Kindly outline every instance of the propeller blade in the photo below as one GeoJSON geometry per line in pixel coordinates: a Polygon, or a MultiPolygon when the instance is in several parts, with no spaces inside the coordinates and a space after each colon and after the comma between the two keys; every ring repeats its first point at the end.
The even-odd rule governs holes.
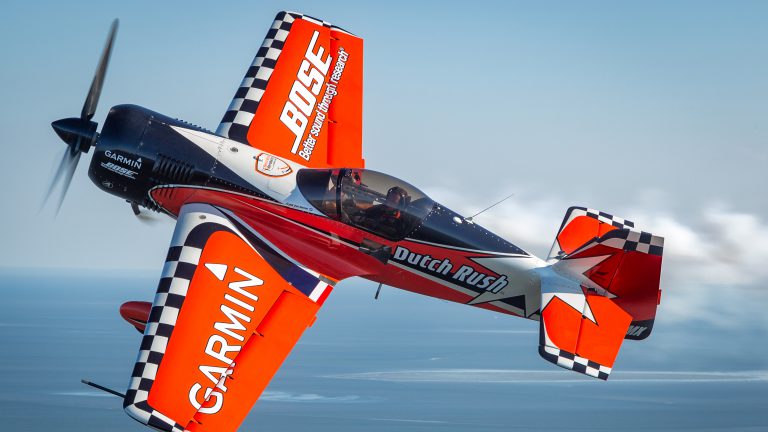
{"type": "Polygon", "coordinates": [[[69,188],[75,172],[81,153],[77,151],[74,155],[68,152],[65,156],[67,159],[67,163],[64,170],[62,180],[63,183],[61,193],[57,205],[56,214],[58,215],[69,188]]]}
{"type": "Polygon", "coordinates": [[[68,156],[70,153],[70,149],[66,148],[56,171],[56,172],[52,178],[49,187],[45,196],[41,204],[41,209],[50,198],[57,184],[59,179],[67,166],[68,156]]]}
{"type": "Polygon", "coordinates": [[[94,116],[102,88],[111,54],[112,49],[118,26],[119,20],[115,19],[112,24],[108,38],[105,47],[103,51],[90,88],[81,113],[81,118],[89,120],[94,116]]]}
{"type": "Polygon", "coordinates": [[[80,118],[71,118],[61,119],[53,122],[51,126],[68,147],[63,156],[43,201],[43,206],[49,200],[58,184],[62,184],[56,210],[56,214],[58,215],[69,188],[82,153],[87,152],[96,142],[98,136],[96,123],[91,120],[95,113],[101,93],[119,22],[116,18],[112,23],[110,31],[82,110],[80,118]]]}
{"type": "Polygon", "coordinates": [[[131,208],[134,214],[140,222],[147,224],[153,224],[161,220],[159,215],[148,212],[141,211],[139,205],[135,202],[131,202],[131,208]]]}
{"type": "Polygon", "coordinates": [[[138,215],[136,215],[136,218],[141,222],[145,224],[151,225],[161,221],[162,219],[154,215],[143,212],[138,215]]]}

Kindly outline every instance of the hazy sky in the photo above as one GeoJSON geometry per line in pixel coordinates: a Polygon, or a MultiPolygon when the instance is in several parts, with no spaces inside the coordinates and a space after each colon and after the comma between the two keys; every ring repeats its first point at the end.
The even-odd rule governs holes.
{"type": "Polygon", "coordinates": [[[703,283],[716,292],[731,291],[746,302],[754,295],[764,307],[768,277],[768,200],[765,193],[768,159],[768,3],[759,1],[533,2],[357,2],[261,1],[216,3],[178,2],[5,2],[0,20],[0,96],[0,124],[4,133],[0,178],[4,216],[1,266],[88,267],[160,269],[173,226],[170,222],[147,225],[136,221],[126,203],[95,188],[85,173],[90,156],[83,158],[60,216],[54,220],[50,207],[38,215],[39,204],[64,147],[48,125],[53,120],[79,114],[112,18],[119,17],[121,25],[96,120],[101,123],[111,105],[131,102],[215,130],[277,11],[286,9],[304,12],[343,27],[365,38],[364,153],[369,168],[386,171],[418,185],[448,206],[469,213],[515,191],[515,198],[477,220],[533,252],[544,254],[568,205],[589,205],[630,219],[667,238],[663,283],[672,293],[670,302],[690,302],[703,283]]]}

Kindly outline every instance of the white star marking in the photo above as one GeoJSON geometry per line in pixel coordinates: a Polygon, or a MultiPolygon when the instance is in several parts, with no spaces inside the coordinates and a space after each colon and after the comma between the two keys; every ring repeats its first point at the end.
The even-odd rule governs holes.
{"type": "Polygon", "coordinates": [[[467,304],[471,305],[490,302],[525,295],[525,313],[527,317],[538,309],[539,301],[539,277],[533,270],[544,263],[535,257],[507,257],[475,258],[471,259],[497,274],[506,276],[509,282],[503,289],[496,293],[488,291],[480,294],[467,304]]]}
{"type": "Polygon", "coordinates": [[[598,265],[613,255],[606,255],[562,260],[552,265],[552,269],[557,273],[569,279],[571,279],[584,286],[592,289],[609,298],[613,298],[617,297],[613,293],[609,292],[607,288],[601,286],[586,276],[585,273],[589,270],[598,265]]]}

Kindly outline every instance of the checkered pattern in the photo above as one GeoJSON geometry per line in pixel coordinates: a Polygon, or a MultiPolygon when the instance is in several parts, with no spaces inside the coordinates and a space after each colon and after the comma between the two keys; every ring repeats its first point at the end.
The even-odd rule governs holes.
{"type": "Polygon", "coordinates": [[[184,431],[184,427],[151,407],[148,402],[149,392],[154,382],[157,372],[187,293],[189,285],[197,267],[202,251],[198,246],[200,242],[200,233],[208,237],[210,233],[201,233],[193,228],[183,245],[170,247],[152,308],[124,403],[125,410],[131,417],[144,424],[163,431],[184,431]]]}
{"type": "Polygon", "coordinates": [[[590,376],[604,380],[606,380],[610,374],[612,369],[590,360],[552,346],[539,345],[539,354],[546,360],[563,368],[575,371],[590,376]]]}
{"type": "Polygon", "coordinates": [[[276,66],[277,62],[294,21],[298,19],[306,20],[319,25],[348,33],[344,30],[329,23],[300,13],[283,11],[278,13],[260,48],[235,95],[216,132],[219,135],[247,144],[247,132],[260,102],[265,92],[270,78],[276,66]]]}
{"type": "Polygon", "coordinates": [[[637,231],[626,229],[621,229],[612,231],[603,236],[597,243],[607,246],[627,251],[635,251],[647,254],[661,256],[663,255],[663,248],[664,240],[663,238],[644,231],[637,231]]]}
{"type": "Polygon", "coordinates": [[[631,221],[618,217],[612,215],[595,209],[586,208],[584,209],[574,210],[574,214],[578,215],[579,210],[583,211],[584,215],[598,220],[601,222],[609,224],[614,226],[620,229],[623,228],[634,228],[635,224],[631,221]]]}
{"type": "Polygon", "coordinates": [[[625,228],[634,228],[635,226],[634,222],[594,209],[584,207],[572,206],[567,211],[558,233],[575,218],[581,216],[586,216],[592,218],[620,229],[625,228]]]}
{"type": "MultiPolygon", "coordinates": [[[[567,225],[575,218],[581,216],[586,216],[618,228],[609,232],[599,239],[589,243],[583,246],[571,254],[585,250],[594,246],[600,244],[628,251],[636,251],[648,254],[662,256],[664,238],[637,229],[634,222],[597,210],[584,207],[570,207],[567,211],[564,219],[558,232],[558,236],[567,225]]],[[[561,249],[556,237],[550,253],[548,259],[561,259],[565,257],[558,253],[561,249]]]]}

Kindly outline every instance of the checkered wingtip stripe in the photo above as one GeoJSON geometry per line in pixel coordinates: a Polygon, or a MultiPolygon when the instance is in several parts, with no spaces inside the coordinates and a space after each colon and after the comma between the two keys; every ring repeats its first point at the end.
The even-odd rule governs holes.
{"type": "Polygon", "coordinates": [[[247,132],[262,98],[267,88],[267,84],[274,70],[293,23],[296,19],[303,19],[339,31],[348,32],[327,22],[300,13],[283,11],[278,13],[274,21],[235,95],[216,132],[219,135],[247,144],[247,132]]]}
{"type": "MultiPolygon", "coordinates": [[[[634,222],[597,210],[584,207],[570,207],[561,226],[560,231],[575,218],[579,216],[586,216],[616,227],[617,229],[609,232],[596,241],[590,242],[573,252],[571,255],[596,245],[601,244],[611,247],[628,251],[635,251],[647,254],[661,256],[663,252],[664,238],[637,229],[634,222]]],[[[553,251],[559,248],[557,237],[553,246],[553,251]]],[[[556,257],[550,252],[550,258],[556,257]]]]}
{"type": "MultiPolygon", "coordinates": [[[[635,228],[634,222],[594,209],[583,207],[571,207],[566,217],[567,222],[578,216],[585,216],[599,220],[599,221],[613,226],[620,229],[627,228],[635,228]]],[[[567,224],[568,223],[564,223],[563,227],[567,224]]]]}
{"type": "Polygon", "coordinates": [[[585,358],[576,355],[567,351],[555,347],[544,345],[539,345],[539,354],[546,360],[563,368],[575,371],[590,376],[604,380],[606,380],[610,374],[612,369],[585,358]]]}
{"type": "Polygon", "coordinates": [[[599,240],[599,244],[627,251],[635,251],[651,255],[663,256],[663,252],[664,238],[642,231],[637,231],[626,229],[610,231],[599,240]]]}
{"type": "Polygon", "coordinates": [[[175,325],[202,252],[199,247],[190,246],[191,237],[187,237],[184,245],[171,247],[169,251],[141,345],[136,364],[134,368],[124,402],[124,408],[129,415],[140,422],[157,429],[165,431],[184,431],[184,427],[151,407],[147,401],[169,339],[175,325]]]}

